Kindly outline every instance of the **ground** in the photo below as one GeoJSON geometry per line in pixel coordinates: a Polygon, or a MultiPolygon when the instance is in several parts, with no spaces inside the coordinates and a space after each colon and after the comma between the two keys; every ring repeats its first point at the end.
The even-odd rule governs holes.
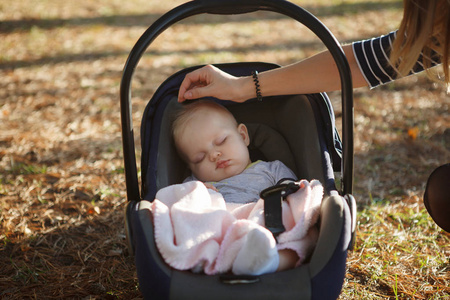
{"type": "MultiPolygon", "coordinates": [[[[120,130],[119,88],[123,68],[128,54],[140,35],[159,17],[183,1],[108,0],[92,1],[25,0],[12,2],[0,0],[0,189],[0,299],[52,298],[97,299],[126,299],[141,298],[133,258],[128,255],[123,223],[126,200],[120,130]]],[[[435,225],[425,210],[422,200],[426,179],[433,169],[450,160],[450,97],[444,87],[421,74],[375,89],[361,88],[355,90],[355,151],[354,194],[358,204],[357,240],[354,250],[348,254],[347,272],[340,299],[450,299],[449,235],[435,225]]],[[[142,58],[133,80],[133,118],[137,133],[145,104],[162,81],[179,69],[192,65],[236,61],[265,61],[286,65],[324,49],[322,43],[302,25],[274,13],[257,12],[247,15],[223,16],[204,15],[190,18],[170,28],[160,36],[142,58]]],[[[313,13],[329,28],[342,44],[379,35],[396,29],[402,14],[402,1],[335,0],[331,1],[294,1],[313,13]]],[[[340,125],[340,92],[330,93],[340,125]]]]}

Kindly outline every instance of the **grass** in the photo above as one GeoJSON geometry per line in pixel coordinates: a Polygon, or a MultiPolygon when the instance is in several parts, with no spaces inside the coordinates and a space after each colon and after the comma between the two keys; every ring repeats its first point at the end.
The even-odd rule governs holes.
{"type": "Polygon", "coordinates": [[[357,285],[358,298],[372,299],[383,299],[387,298],[398,299],[447,299],[450,294],[449,286],[448,246],[450,239],[450,235],[437,227],[421,204],[419,197],[412,195],[401,202],[381,201],[374,202],[358,211],[358,231],[356,247],[349,257],[349,275],[346,281],[347,288],[340,297],[344,299],[353,299],[357,294],[349,288],[361,282],[361,277],[352,277],[353,274],[358,275],[364,274],[364,279],[366,288],[361,291],[361,286],[357,285]],[[385,296],[379,295],[369,287],[378,287],[378,289],[385,289],[385,296]]]}
{"type": "MultiPolygon", "coordinates": [[[[77,299],[140,299],[133,257],[128,256],[123,223],[123,209],[126,203],[120,132],[119,91],[122,70],[129,51],[146,28],[160,16],[183,1],[112,0],[44,1],[0,1],[0,125],[0,218],[0,299],[54,298],[77,299]]],[[[435,167],[450,160],[448,109],[450,99],[443,88],[420,75],[372,90],[355,89],[355,174],[354,194],[358,204],[356,248],[349,253],[346,276],[340,299],[450,299],[449,235],[436,226],[425,210],[422,201],[425,180],[435,167]]],[[[259,12],[248,15],[194,17],[172,27],[158,38],[142,59],[133,82],[133,118],[136,133],[146,103],[160,83],[181,68],[204,63],[239,61],[266,61],[286,65],[320,51],[324,47],[309,31],[296,23],[271,13],[259,12]]],[[[396,28],[401,16],[401,1],[325,0],[295,0],[321,19],[342,43],[386,33],[396,28]]],[[[336,114],[340,116],[340,93],[330,93],[336,114]]]]}

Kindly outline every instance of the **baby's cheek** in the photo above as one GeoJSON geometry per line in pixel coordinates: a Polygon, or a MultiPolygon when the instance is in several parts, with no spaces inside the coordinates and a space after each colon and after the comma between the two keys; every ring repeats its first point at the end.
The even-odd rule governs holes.
{"type": "Polygon", "coordinates": [[[208,181],[208,178],[211,176],[212,170],[209,170],[208,166],[202,165],[201,166],[197,166],[196,165],[195,170],[191,169],[195,176],[203,181],[208,181]]]}

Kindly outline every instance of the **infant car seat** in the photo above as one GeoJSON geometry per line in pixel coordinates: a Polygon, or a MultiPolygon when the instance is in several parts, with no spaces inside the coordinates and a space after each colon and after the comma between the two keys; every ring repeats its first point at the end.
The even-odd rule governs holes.
{"type": "MultiPolygon", "coordinates": [[[[131,253],[134,254],[140,289],[145,298],[160,299],[263,299],[336,299],[340,293],[345,275],[347,252],[352,246],[355,226],[355,201],[351,195],[353,175],[353,108],[351,76],[347,61],[341,48],[333,36],[323,24],[304,9],[289,2],[280,0],[195,0],[175,8],[161,17],[145,31],[132,50],[125,65],[121,86],[121,109],[125,172],[128,203],[126,209],[126,227],[131,253]],[[314,32],[331,52],[340,72],[342,87],[343,125],[343,144],[335,127],[334,113],[328,96],[324,93],[267,97],[261,102],[253,99],[241,104],[214,99],[231,111],[238,121],[248,125],[251,143],[249,147],[252,160],[260,159],[269,160],[279,159],[292,169],[300,179],[319,179],[326,190],[320,212],[318,243],[305,264],[291,270],[258,276],[239,276],[207,275],[172,269],[164,262],[155,245],[151,212],[148,207],[158,190],[172,184],[180,183],[188,174],[187,168],[176,152],[170,130],[174,113],[179,105],[177,101],[178,89],[185,75],[200,66],[191,67],[177,72],[160,85],[147,105],[143,115],[141,127],[141,189],[138,181],[131,111],[131,82],[134,71],[142,55],[157,36],[173,24],[190,16],[206,13],[217,14],[232,14],[252,12],[259,10],[274,11],[290,17],[302,23],[314,32]],[[341,189],[336,188],[334,173],[340,173],[341,189]]],[[[258,62],[240,62],[215,66],[235,76],[249,75],[254,69],[260,72],[279,67],[273,64],[258,62]]]]}

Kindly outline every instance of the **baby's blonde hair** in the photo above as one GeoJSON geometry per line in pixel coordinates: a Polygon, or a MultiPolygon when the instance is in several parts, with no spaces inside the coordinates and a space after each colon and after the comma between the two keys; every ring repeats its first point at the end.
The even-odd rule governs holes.
{"type": "Polygon", "coordinates": [[[228,116],[231,122],[235,123],[237,127],[239,125],[233,115],[223,106],[215,102],[210,100],[200,99],[200,100],[185,102],[176,114],[174,120],[172,124],[172,133],[177,149],[177,141],[180,136],[183,132],[183,130],[188,122],[194,117],[196,112],[200,111],[202,109],[207,109],[218,112],[224,114],[228,116]]]}
{"type": "MultiPolygon", "coordinates": [[[[431,65],[431,61],[427,58],[431,57],[432,51],[434,51],[440,56],[444,75],[444,83],[449,87],[450,81],[450,0],[404,0],[404,14],[395,40],[392,49],[390,57],[391,62],[397,69],[401,76],[407,75],[417,61],[422,51],[424,58],[423,62],[424,67],[428,69],[431,65]]],[[[428,71],[428,75],[433,78],[438,79],[436,75],[428,71]]]]}

